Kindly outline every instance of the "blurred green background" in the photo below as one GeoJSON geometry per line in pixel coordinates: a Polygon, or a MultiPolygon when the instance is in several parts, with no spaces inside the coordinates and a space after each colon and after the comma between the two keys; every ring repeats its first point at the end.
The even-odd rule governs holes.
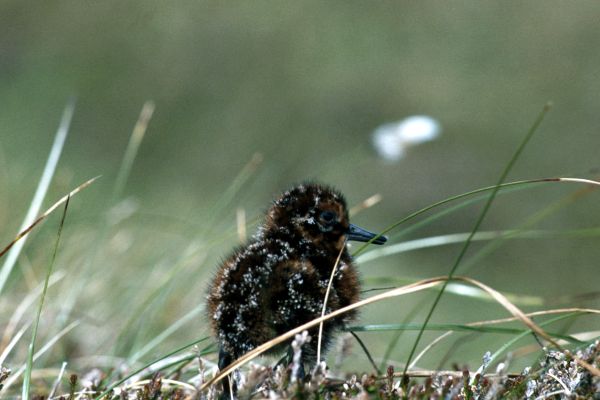
{"type": "MultiPolygon", "coordinates": [[[[75,116],[46,206],[86,179],[102,174],[100,181],[73,199],[56,268],[67,276],[50,289],[43,328],[48,337],[67,321],[80,318],[84,323],[68,335],[47,362],[97,354],[128,355],[204,300],[204,288],[219,259],[236,244],[236,208],[245,208],[249,220],[254,222],[275,195],[299,180],[316,179],[338,187],[353,205],[378,192],[383,202],[359,214],[354,222],[376,231],[434,201],[494,183],[543,105],[551,99],[555,105],[511,174],[510,180],[558,176],[594,177],[600,149],[600,62],[599,3],[591,1],[469,2],[456,1],[382,2],[336,1],[327,2],[59,1],[27,5],[19,1],[3,1],[0,5],[0,218],[2,244],[15,236],[38,181],[68,96],[77,95],[75,116]],[[376,126],[415,114],[427,114],[441,122],[442,134],[436,141],[413,148],[397,164],[380,161],[369,140],[376,126]],[[145,100],[152,100],[157,105],[122,197],[111,201],[115,179],[135,121],[145,100]],[[242,169],[257,151],[264,159],[238,191],[227,191],[242,169]]],[[[497,289],[525,295],[556,297],[597,291],[599,249],[597,236],[536,240],[511,240],[476,266],[469,274],[497,289]]],[[[29,241],[0,303],[5,318],[42,277],[51,255],[58,218],[54,215],[29,241]]],[[[364,279],[376,276],[414,279],[447,274],[460,248],[456,245],[411,252],[370,262],[360,267],[364,279]]],[[[516,228],[534,213],[570,195],[581,186],[550,184],[499,197],[483,226],[484,230],[516,228]]],[[[549,215],[534,228],[561,230],[598,227],[598,194],[592,193],[549,215]]],[[[497,304],[447,295],[433,320],[467,322],[507,315],[497,304]]],[[[401,323],[416,303],[431,304],[431,292],[381,303],[363,310],[361,322],[401,323]]],[[[446,217],[402,240],[470,230],[481,208],[478,204],[446,217]]],[[[497,349],[507,337],[489,335],[479,336],[450,360],[477,366],[483,351],[497,349]]],[[[155,355],[205,334],[206,320],[200,315],[145,356],[155,355]]],[[[361,334],[377,358],[381,357],[392,333],[361,334]]],[[[403,336],[392,358],[404,362],[413,333],[403,336]]],[[[572,333],[597,327],[599,322],[587,316],[568,328],[572,333]]],[[[436,367],[445,349],[422,360],[422,367],[436,367]]],[[[368,366],[358,347],[354,349],[353,364],[368,366]]],[[[565,305],[599,306],[597,297],[585,302],[565,305]]],[[[423,309],[413,320],[423,320],[423,309]]],[[[483,245],[477,242],[469,255],[483,245]]]]}

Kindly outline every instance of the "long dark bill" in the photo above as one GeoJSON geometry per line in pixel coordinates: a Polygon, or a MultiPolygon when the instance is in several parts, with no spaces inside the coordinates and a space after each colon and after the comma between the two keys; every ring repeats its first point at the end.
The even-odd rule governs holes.
{"type": "Polygon", "coordinates": [[[380,245],[384,244],[388,240],[386,236],[376,234],[368,231],[353,224],[350,224],[346,235],[347,235],[348,240],[352,240],[364,242],[369,242],[372,238],[377,238],[371,243],[380,245]]]}

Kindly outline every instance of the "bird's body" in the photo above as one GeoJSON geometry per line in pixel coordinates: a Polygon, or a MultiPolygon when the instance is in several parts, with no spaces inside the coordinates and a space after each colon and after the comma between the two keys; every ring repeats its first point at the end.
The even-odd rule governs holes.
{"type": "MultiPolygon", "coordinates": [[[[375,243],[383,244],[385,239],[349,224],[345,200],[342,195],[330,188],[314,184],[300,185],[285,193],[274,203],[267,213],[266,220],[250,243],[238,249],[221,264],[209,289],[208,302],[209,314],[213,330],[220,344],[220,355],[219,366],[223,368],[236,358],[275,337],[320,316],[331,272],[339,255],[340,259],[332,284],[327,303],[326,313],[356,302],[359,297],[360,286],[357,272],[345,245],[347,238],[365,241],[375,238],[375,243]]],[[[324,349],[331,340],[333,332],[355,318],[356,314],[351,312],[325,322],[322,336],[324,349]]],[[[315,362],[317,341],[313,340],[303,350],[303,362],[315,362]]]]}

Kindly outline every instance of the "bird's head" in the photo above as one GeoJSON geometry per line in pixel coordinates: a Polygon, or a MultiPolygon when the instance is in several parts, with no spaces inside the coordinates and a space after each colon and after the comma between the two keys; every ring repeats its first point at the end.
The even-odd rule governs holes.
{"type": "MultiPolygon", "coordinates": [[[[267,218],[263,230],[264,235],[273,235],[279,237],[289,236],[310,242],[316,247],[333,252],[338,252],[344,245],[346,239],[367,242],[378,235],[350,224],[345,198],[333,188],[313,183],[299,185],[286,192],[273,203],[267,214],[267,218]]],[[[376,244],[383,244],[388,239],[384,236],[379,236],[372,242],[376,244]]]]}

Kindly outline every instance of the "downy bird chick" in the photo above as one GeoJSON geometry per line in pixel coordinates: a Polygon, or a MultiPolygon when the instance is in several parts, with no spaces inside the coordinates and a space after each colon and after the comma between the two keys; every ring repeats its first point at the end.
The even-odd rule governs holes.
{"type": "MultiPolygon", "coordinates": [[[[332,269],[341,251],[341,256],[333,281],[326,308],[327,313],[351,304],[359,300],[360,285],[356,268],[346,246],[346,240],[371,241],[376,244],[384,244],[387,239],[349,223],[348,211],[344,197],[331,187],[311,183],[299,185],[284,193],[272,205],[268,211],[264,222],[250,243],[235,250],[219,267],[209,289],[208,307],[211,324],[220,347],[218,365],[221,370],[243,354],[271,339],[311,320],[320,317],[326,292],[332,269]]],[[[330,343],[334,332],[357,317],[354,311],[324,322],[322,341],[324,350],[330,343]]],[[[302,351],[303,364],[316,362],[317,340],[312,340],[302,351]]],[[[311,336],[316,337],[317,328],[310,331],[311,336]]]]}

